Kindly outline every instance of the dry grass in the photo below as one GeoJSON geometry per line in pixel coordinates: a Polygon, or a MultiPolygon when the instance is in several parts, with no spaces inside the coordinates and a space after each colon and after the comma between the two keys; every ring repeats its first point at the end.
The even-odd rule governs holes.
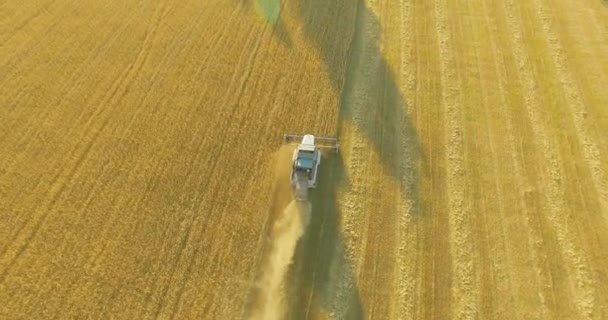
{"type": "Polygon", "coordinates": [[[288,318],[518,319],[523,318],[603,319],[608,317],[608,113],[608,11],[602,1],[533,0],[529,1],[382,0],[232,1],[50,1],[4,1],[0,6],[0,315],[4,318],[190,318],[231,319],[251,316],[261,298],[255,284],[262,279],[273,244],[272,227],[289,201],[284,196],[285,174],[273,160],[284,131],[340,136],[342,154],[323,163],[320,187],[313,192],[310,225],[298,243],[282,286],[288,318]]]}

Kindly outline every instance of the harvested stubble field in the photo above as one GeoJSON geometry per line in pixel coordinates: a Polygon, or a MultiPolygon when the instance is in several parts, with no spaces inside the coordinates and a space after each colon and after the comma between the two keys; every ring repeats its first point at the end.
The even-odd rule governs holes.
{"type": "Polygon", "coordinates": [[[276,303],[289,319],[451,319],[608,319],[608,65],[608,8],[599,0],[470,0],[340,0],[76,1],[65,0],[7,1],[0,2],[0,319],[85,318],[176,318],[237,319],[260,315],[260,304],[269,302],[259,284],[273,274],[271,252],[293,255],[293,264],[273,284],[280,293],[276,303]],[[312,214],[277,226],[288,203],[289,150],[279,149],[284,132],[308,132],[341,138],[341,153],[323,162],[319,187],[311,195],[312,214]],[[279,232],[293,229],[291,236],[279,232]]]}

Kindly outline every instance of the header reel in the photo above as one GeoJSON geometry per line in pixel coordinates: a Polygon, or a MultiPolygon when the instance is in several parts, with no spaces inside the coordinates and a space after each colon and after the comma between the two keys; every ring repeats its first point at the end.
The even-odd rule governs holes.
{"type": "MultiPolygon", "coordinates": [[[[339,152],[339,143],[337,138],[329,137],[322,137],[314,136],[314,146],[320,149],[329,149],[337,153],[339,152]]],[[[303,141],[303,139],[306,135],[308,137],[313,135],[295,134],[284,134],[283,139],[285,143],[290,143],[296,141],[302,144],[308,144],[307,141],[303,141]]]]}

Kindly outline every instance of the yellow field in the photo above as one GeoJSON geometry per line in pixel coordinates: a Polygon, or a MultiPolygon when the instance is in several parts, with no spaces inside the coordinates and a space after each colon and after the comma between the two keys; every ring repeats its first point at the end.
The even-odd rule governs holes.
{"type": "Polygon", "coordinates": [[[602,0],[468,0],[333,0],[75,1],[69,0],[7,1],[0,2],[0,319],[97,318],[247,319],[259,315],[274,289],[287,319],[608,319],[608,8],[602,0]],[[280,148],[286,131],[340,137],[341,153],[322,162],[320,186],[311,193],[311,214],[298,221],[286,208],[290,200],[288,180],[290,150],[280,148]]]}

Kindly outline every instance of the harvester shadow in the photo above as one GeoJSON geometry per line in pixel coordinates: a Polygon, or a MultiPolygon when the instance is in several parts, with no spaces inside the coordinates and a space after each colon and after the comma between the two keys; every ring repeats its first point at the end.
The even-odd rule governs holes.
{"type": "Polygon", "coordinates": [[[392,178],[399,187],[401,194],[410,202],[412,215],[416,218],[422,214],[421,201],[418,186],[420,179],[420,166],[424,157],[416,129],[406,110],[408,106],[401,94],[393,73],[380,47],[382,39],[381,25],[378,18],[366,5],[365,0],[240,0],[242,5],[246,7],[256,6],[264,8],[261,15],[269,17],[265,20],[274,27],[274,35],[282,42],[292,43],[283,22],[284,16],[288,15],[298,21],[305,38],[314,46],[318,48],[333,86],[339,95],[337,138],[344,137],[346,124],[353,125],[364,137],[380,159],[384,173],[392,178]],[[348,37],[347,41],[343,41],[342,37],[348,37]]]}
{"type": "Polygon", "coordinates": [[[380,48],[382,37],[381,26],[379,20],[363,0],[301,0],[288,7],[288,13],[297,15],[306,38],[319,49],[334,87],[340,94],[340,103],[338,117],[338,137],[343,136],[345,125],[351,124],[361,133],[379,157],[385,174],[393,178],[398,185],[403,196],[410,200],[413,216],[419,216],[421,212],[418,184],[420,180],[420,171],[419,167],[423,153],[416,130],[406,110],[407,104],[400,92],[393,73],[380,48]],[[336,41],[342,35],[352,35],[350,41],[341,46],[336,41]],[[352,21],[354,28],[348,24],[341,21],[352,21]],[[350,43],[349,48],[344,47],[350,43]]]}
{"type": "MultiPolygon", "coordinates": [[[[363,0],[286,0],[281,15],[289,14],[299,21],[301,30],[308,42],[319,50],[333,87],[340,96],[337,114],[338,118],[337,133],[338,139],[360,133],[378,157],[385,174],[393,179],[403,197],[409,200],[412,217],[421,217],[423,212],[418,186],[420,179],[420,165],[424,157],[416,129],[406,110],[409,106],[401,94],[393,73],[380,47],[382,37],[380,21],[363,0]],[[344,134],[349,127],[356,130],[349,135],[344,134]],[[338,41],[347,36],[347,41],[338,41]]],[[[318,188],[311,193],[312,217],[307,232],[299,241],[287,279],[288,305],[288,319],[306,319],[322,310],[334,314],[337,318],[354,319],[364,318],[364,312],[357,283],[356,267],[349,256],[341,225],[342,219],[337,194],[339,189],[348,190],[347,175],[341,156],[328,158],[322,165],[318,188]]],[[[347,149],[352,142],[343,140],[342,149],[347,149]]]]}
{"type": "MultiPolygon", "coordinates": [[[[384,174],[392,178],[400,193],[410,204],[410,213],[414,218],[421,217],[423,211],[419,188],[420,176],[420,166],[424,157],[416,129],[407,112],[408,105],[400,91],[394,75],[380,47],[382,36],[380,21],[363,0],[302,0],[290,1],[284,14],[295,15],[306,38],[313,45],[318,48],[334,88],[340,95],[338,114],[338,138],[342,139],[344,150],[354,143],[343,139],[359,135],[365,140],[379,159],[384,174]],[[340,37],[351,37],[346,41],[339,41],[340,37]]],[[[337,196],[338,188],[348,191],[346,170],[339,156],[322,164],[319,189],[312,193],[312,220],[307,234],[301,240],[295,256],[295,263],[291,280],[293,285],[292,304],[306,304],[294,308],[289,318],[308,318],[307,313],[299,314],[302,310],[314,309],[310,314],[317,314],[315,304],[338,318],[351,319],[364,318],[357,282],[357,269],[348,255],[340,223],[342,219],[337,196]]]]}
{"type": "Polygon", "coordinates": [[[292,43],[288,32],[283,21],[279,20],[273,27],[273,33],[275,37],[275,38],[279,39],[282,44],[287,47],[291,47],[292,43]]]}
{"type": "Polygon", "coordinates": [[[340,156],[333,156],[326,159],[320,169],[320,178],[318,187],[309,194],[312,205],[312,214],[310,223],[306,232],[299,242],[294,255],[293,262],[287,277],[288,306],[287,319],[308,319],[318,314],[322,310],[335,316],[339,319],[363,319],[363,309],[353,265],[348,253],[342,232],[340,212],[337,200],[337,191],[339,187],[345,187],[348,182],[340,156]]]}
{"type": "Polygon", "coordinates": [[[255,11],[258,17],[265,23],[266,27],[270,28],[274,37],[280,41],[280,43],[287,47],[291,47],[292,45],[291,39],[284,22],[281,18],[281,13],[285,5],[285,1],[277,0],[233,0],[243,12],[255,11]]]}

